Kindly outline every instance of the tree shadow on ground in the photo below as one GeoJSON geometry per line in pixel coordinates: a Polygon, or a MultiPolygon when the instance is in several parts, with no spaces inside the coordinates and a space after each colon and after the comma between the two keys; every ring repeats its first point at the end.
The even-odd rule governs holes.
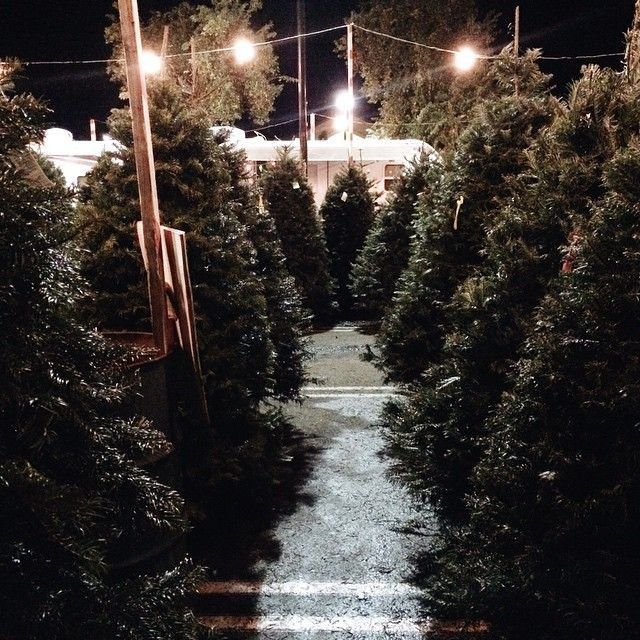
{"type": "MultiPolygon", "coordinates": [[[[285,419],[283,431],[263,444],[267,460],[258,455],[248,455],[243,479],[222,478],[216,492],[216,518],[194,529],[189,536],[189,549],[196,563],[206,568],[206,581],[245,581],[259,583],[267,565],[278,560],[281,554],[281,546],[274,533],[275,527],[282,518],[294,512],[301,504],[313,504],[314,497],[305,492],[305,486],[321,447],[285,419]]],[[[222,615],[255,616],[258,594],[207,594],[203,592],[193,595],[192,604],[196,616],[217,616],[222,615]]],[[[233,638],[233,634],[220,632],[211,637],[233,638]]],[[[240,635],[245,639],[249,637],[246,631],[240,635]]]]}

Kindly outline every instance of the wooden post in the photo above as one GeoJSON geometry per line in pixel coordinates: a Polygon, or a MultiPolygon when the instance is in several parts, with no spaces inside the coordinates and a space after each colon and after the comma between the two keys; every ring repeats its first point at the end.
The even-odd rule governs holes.
{"type": "Polygon", "coordinates": [[[143,230],[148,268],[148,280],[151,317],[155,346],[164,355],[168,350],[168,341],[166,299],[164,283],[164,270],[161,246],[160,223],[154,164],[145,77],[140,62],[140,56],[142,49],[138,13],[137,0],[118,0],[122,38],[125,56],[129,97],[132,120],[133,138],[143,230]]]}
{"type": "Polygon", "coordinates": [[[625,55],[625,74],[630,82],[634,83],[637,81],[640,70],[640,0],[636,0],[633,20],[632,25],[626,36],[627,44],[625,55]]]}
{"type": "Polygon", "coordinates": [[[316,137],[316,115],[315,113],[311,113],[309,117],[310,117],[310,140],[315,141],[316,137]]]}
{"type": "Polygon", "coordinates": [[[519,95],[519,57],[520,35],[520,6],[518,5],[515,9],[514,38],[514,48],[515,70],[515,77],[514,81],[515,95],[517,98],[519,95]]]}
{"type": "Polygon", "coordinates": [[[197,68],[196,61],[195,40],[193,37],[190,39],[191,61],[192,85],[192,96],[196,95],[197,68]]]}
{"type": "Polygon", "coordinates": [[[161,47],[161,51],[160,55],[164,63],[164,58],[166,57],[168,48],[169,25],[165,25],[163,29],[163,38],[161,47]]]}
{"type": "Polygon", "coordinates": [[[297,0],[297,24],[298,36],[297,40],[298,50],[298,104],[300,153],[300,159],[303,165],[305,173],[307,172],[308,152],[307,137],[307,107],[306,84],[306,44],[303,37],[305,29],[305,4],[304,0],[297,0]]]}
{"type": "Polygon", "coordinates": [[[351,166],[353,159],[353,146],[354,124],[354,89],[353,85],[354,65],[353,40],[353,23],[347,24],[347,56],[348,78],[348,94],[347,117],[347,145],[348,165],[351,166]]]}

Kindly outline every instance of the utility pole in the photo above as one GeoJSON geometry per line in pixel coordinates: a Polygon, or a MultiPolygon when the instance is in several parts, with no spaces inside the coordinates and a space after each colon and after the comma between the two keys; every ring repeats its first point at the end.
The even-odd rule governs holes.
{"type": "Polygon", "coordinates": [[[631,28],[627,34],[627,44],[625,58],[625,73],[628,79],[631,83],[635,83],[638,79],[640,71],[640,0],[636,0],[634,16],[631,28]]]}
{"type": "Polygon", "coordinates": [[[310,140],[315,141],[316,137],[316,115],[315,113],[311,113],[309,114],[310,124],[310,140]]]}
{"type": "Polygon", "coordinates": [[[353,23],[347,24],[347,60],[348,82],[347,126],[347,145],[348,165],[351,166],[353,159],[353,145],[354,123],[354,89],[353,85],[354,67],[353,36],[353,23]]]}
{"type": "Polygon", "coordinates": [[[148,269],[148,282],[152,327],[155,346],[164,355],[168,350],[167,311],[164,281],[164,268],[161,246],[160,223],[152,144],[145,76],[140,63],[140,55],[142,50],[137,0],[118,0],[122,38],[125,56],[128,90],[132,120],[133,138],[144,240],[148,269]]]}
{"type": "Polygon", "coordinates": [[[190,42],[191,63],[192,85],[192,94],[195,98],[196,93],[197,71],[196,57],[195,40],[192,36],[190,42]]]}
{"type": "Polygon", "coordinates": [[[520,36],[520,6],[518,5],[515,9],[514,36],[514,48],[515,70],[514,86],[515,90],[515,96],[519,97],[519,58],[520,36]]]}
{"type": "Polygon", "coordinates": [[[165,25],[163,28],[163,38],[161,48],[160,56],[164,64],[166,56],[167,55],[168,45],[169,29],[169,25],[165,25]]]}
{"type": "Polygon", "coordinates": [[[307,108],[306,85],[306,44],[303,37],[305,30],[305,0],[297,0],[297,20],[298,42],[298,101],[299,123],[300,158],[304,168],[305,173],[307,172],[308,158],[307,131],[307,108]]]}

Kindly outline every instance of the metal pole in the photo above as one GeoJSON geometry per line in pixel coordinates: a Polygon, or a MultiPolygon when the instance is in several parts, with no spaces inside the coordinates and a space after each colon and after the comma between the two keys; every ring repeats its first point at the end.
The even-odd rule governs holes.
{"type": "Polygon", "coordinates": [[[297,19],[298,41],[298,99],[300,154],[300,158],[306,173],[308,160],[307,129],[307,108],[306,85],[306,44],[303,37],[305,30],[305,0],[297,0],[297,19]]]}
{"type": "Polygon", "coordinates": [[[133,139],[144,240],[148,269],[148,281],[152,328],[156,348],[164,354],[168,351],[167,315],[163,259],[161,247],[160,222],[151,134],[145,76],[139,61],[142,48],[138,13],[137,0],[118,0],[122,38],[125,56],[129,97],[132,119],[133,139]]]}
{"type": "Polygon", "coordinates": [[[348,163],[350,167],[353,160],[353,145],[354,123],[354,96],[353,77],[354,73],[353,64],[354,60],[353,49],[353,23],[347,24],[347,56],[348,78],[348,94],[347,117],[347,145],[348,163]]]}

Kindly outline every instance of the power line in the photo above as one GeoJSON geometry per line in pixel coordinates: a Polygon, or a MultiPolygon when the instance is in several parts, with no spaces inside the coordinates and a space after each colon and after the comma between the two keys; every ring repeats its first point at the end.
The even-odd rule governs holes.
{"type": "MultiPolygon", "coordinates": [[[[353,27],[364,32],[413,46],[448,54],[456,54],[457,50],[435,46],[367,28],[353,23],[353,27]]],[[[29,61],[21,62],[21,66],[68,65],[80,65],[103,64],[118,62],[123,62],[124,58],[103,58],[105,59],[29,61]]],[[[623,57],[625,52],[608,53],[587,55],[555,56],[548,56],[544,55],[538,56],[538,60],[557,61],[567,61],[590,60],[618,57],[623,57]]],[[[253,47],[264,47],[299,39],[297,34],[272,40],[253,43],[253,47]]],[[[301,34],[301,37],[305,38],[346,29],[347,25],[336,26],[301,34]]],[[[198,56],[235,51],[234,47],[230,46],[199,51],[194,52],[198,56]]],[[[175,58],[192,56],[190,52],[167,54],[165,58],[175,58]]],[[[476,58],[488,60],[497,59],[497,55],[476,54],[476,58]]]]}
{"type": "MultiPolygon", "coordinates": [[[[395,36],[363,27],[354,23],[354,27],[364,32],[407,44],[443,53],[454,54],[459,53],[455,50],[439,47],[395,36]]],[[[557,61],[566,60],[588,60],[615,57],[623,57],[626,52],[617,52],[615,53],[596,54],[590,55],[560,56],[549,56],[541,55],[536,59],[557,61]]],[[[476,54],[477,59],[496,59],[500,56],[494,55],[476,54]]]]}
{"type": "Polygon", "coordinates": [[[295,118],[275,123],[258,128],[252,129],[249,131],[257,132],[288,124],[295,122],[298,122],[298,118],[295,118]]]}
{"type": "MultiPolygon", "coordinates": [[[[21,62],[21,66],[52,65],[67,65],[90,64],[105,64],[115,62],[124,62],[124,58],[107,58],[103,59],[81,60],[61,60],[39,61],[29,61],[21,62]]],[[[252,47],[263,47],[299,39],[297,34],[267,41],[252,43],[252,47]]],[[[347,28],[347,25],[340,25],[324,29],[300,34],[304,38],[319,35],[347,28]]],[[[198,56],[216,53],[233,52],[236,48],[232,46],[198,51],[194,53],[198,56]]],[[[185,53],[166,54],[165,58],[191,57],[191,52],[183,52],[185,53]]]]}
{"type": "Polygon", "coordinates": [[[360,30],[368,33],[404,43],[440,52],[454,54],[458,51],[453,50],[430,45],[395,36],[363,27],[354,23],[353,26],[360,30]]]}

